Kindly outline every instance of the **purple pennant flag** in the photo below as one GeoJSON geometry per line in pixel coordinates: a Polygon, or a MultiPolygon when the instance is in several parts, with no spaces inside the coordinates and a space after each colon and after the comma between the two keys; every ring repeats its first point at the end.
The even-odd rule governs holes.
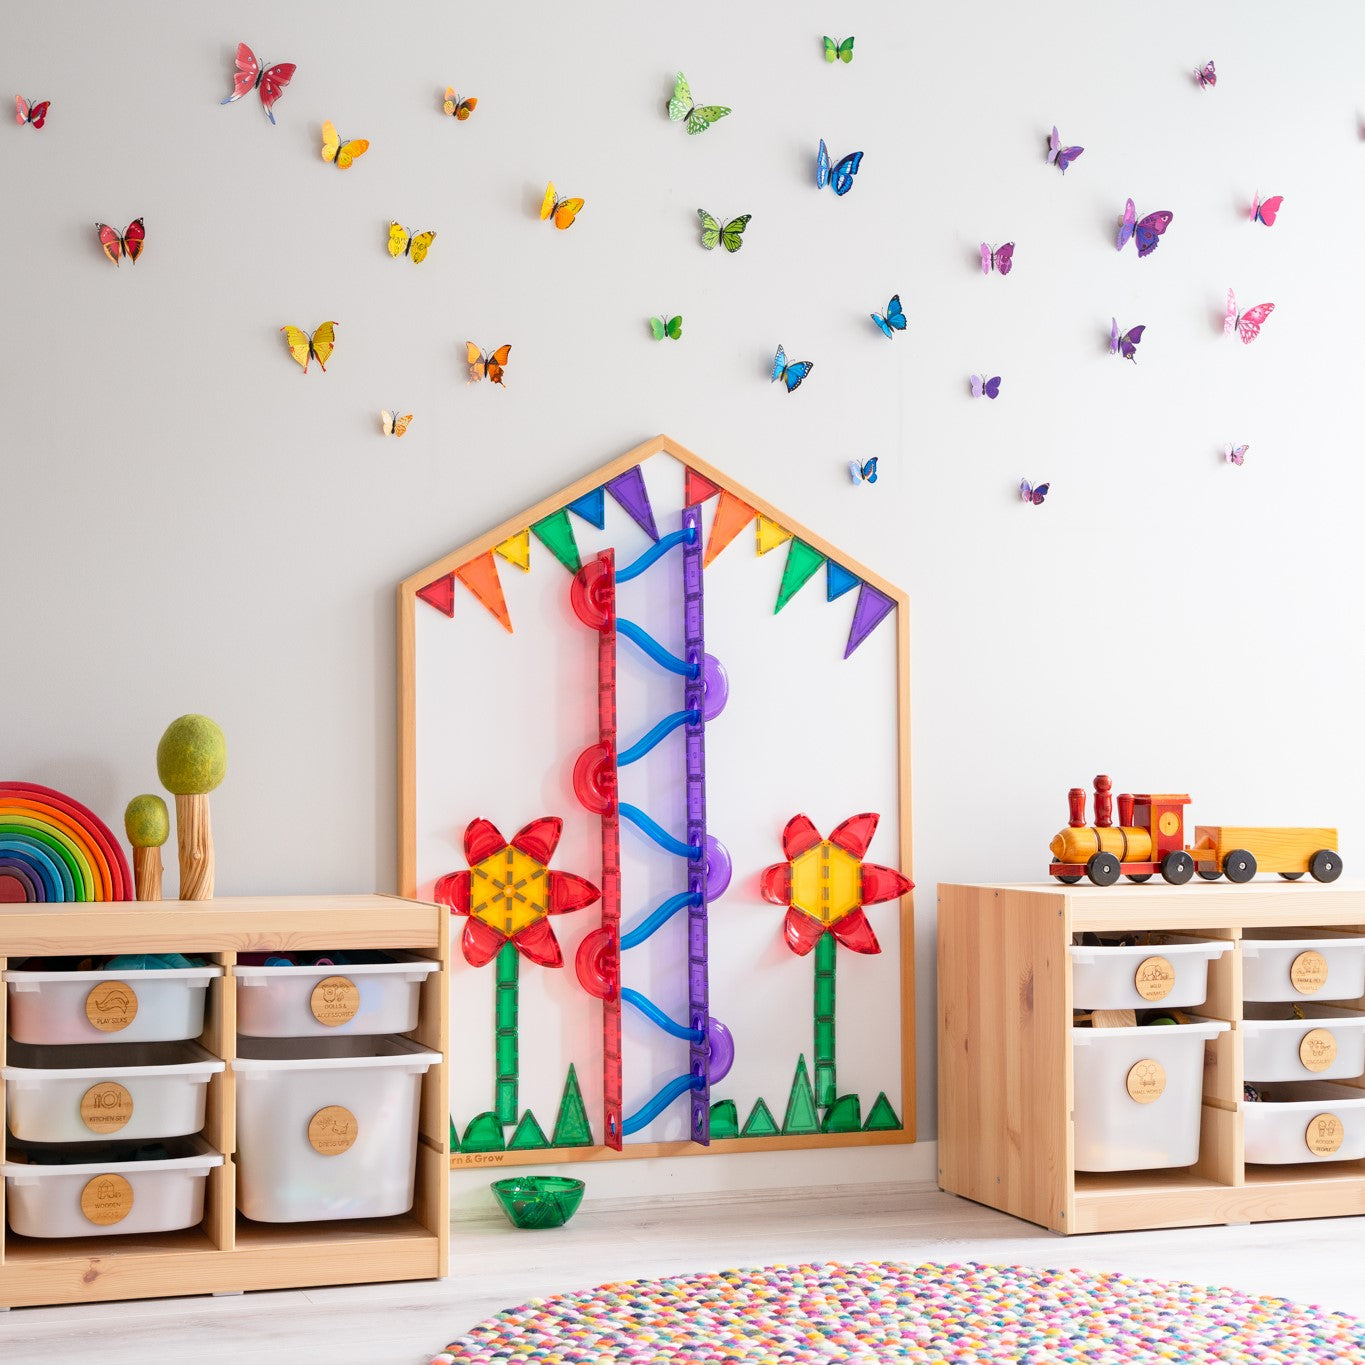
{"type": "Polygon", "coordinates": [[[640,467],[636,466],[606,482],[605,488],[619,504],[645,531],[655,541],[659,541],[659,535],[640,467]]]}
{"type": "Polygon", "coordinates": [[[847,659],[896,606],[892,598],[863,581],[855,607],[850,631],[843,658],[847,659]]]}

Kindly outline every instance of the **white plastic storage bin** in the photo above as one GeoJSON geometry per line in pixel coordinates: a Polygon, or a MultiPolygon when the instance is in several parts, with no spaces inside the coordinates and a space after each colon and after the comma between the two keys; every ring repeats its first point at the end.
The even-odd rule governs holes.
{"type": "Polygon", "coordinates": [[[1186,1008],[1200,1005],[1206,1000],[1208,963],[1232,950],[1231,942],[1185,940],[1141,946],[1071,946],[1073,1006],[1079,1009],[1138,1009],[1155,1007],[1186,1008]]]}
{"type": "Polygon", "coordinates": [[[1365,1014],[1328,1005],[1248,1002],[1244,1008],[1244,1022],[1241,1029],[1244,1041],[1243,1078],[1251,1083],[1360,1077],[1365,1071],[1365,1014]],[[1294,1017],[1296,1008],[1304,1017],[1294,1017]]]}
{"type": "Polygon", "coordinates": [[[14,1159],[0,1167],[7,1186],[8,1221],[13,1232],[34,1238],[72,1238],[171,1231],[194,1226],[202,1220],[207,1174],[224,1160],[197,1137],[168,1143],[169,1159],[135,1161],[112,1147],[106,1159],[93,1158],[69,1165],[37,1165],[14,1159]]]}
{"type": "Polygon", "coordinates": [[[1365,994],[1365,936],[1351,938],[1299,933],[1294,938],[1260,937],[1253,932],[1244,936],[1241,943],[1244,1000],[1266,1002],[1314,1000],[1354,1000],[1365,994]]]}
{"type": "Polygon", "coordinates": [[[42,1048],[15,1043],[0,1074],[5,1079],[9,1130],[16,1140],[38,1143],[74,1143],[113,1139],[163,1139],[197,1133],[203,1128],[208,1078],[226,1067],[194,1042],[134,1044],[93,1050],[79,1045],[42,1048]]]}
{"type": "Polygon", "coordinates": [[[248,1218],[265,1222],[288,1222],[388,1216],[407,1212],[413,1205],[421,1076],[442,1057],[406,1039],[356,1037],[325,1040],[239,1039],[239,1057],[231,1064],[236,1075],[238,1209],[248,1218]]]}
{"type": "Polygon", "coordinates": [[[1243,1102],[1245,1162],[1256,1164],[1291,1164],[1354,1160],[1365,1156],[1365,1092],[1355,1087],[1312,1080],[1268,1087],[1262,1102],[1243,1102]]]}
{"type": "Polygon", "coordinates": [[[1198,1159],[1205,1049],[1206,1042],[1230,1028],[1227,1022],[1211,1021],[1187,1025],[1072,1029],[1074,1080],[1074,1161],[1076,1171],[1131,1170],[1190,1166],[1198,1159]]]}
{"type": "Polygon", "coordinates": [[[393,953],[391,962],[332,966],[236,966],[238,1034],[264,1038],[292,1038],[405,1033],[417,1027],[421,983],[441,964],[407,954],[393,953]]]}
{"type": "Polygon", "coordinates": [[[42,1045],[120,1043],[186,1040],[202,1034],[208,983],[223,974],[220,966],[198,968],[109,971],[44,971],[6,970],[2,975],[8,991],[10,1037],[19,1042],[42,1045]]]}

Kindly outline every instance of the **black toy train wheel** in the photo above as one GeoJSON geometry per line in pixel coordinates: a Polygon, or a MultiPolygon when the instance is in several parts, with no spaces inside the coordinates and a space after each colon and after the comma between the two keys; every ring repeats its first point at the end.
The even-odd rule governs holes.
{"type": "Polygon", "coordinates": [[[1125,874],[1130,882],[1138,884],[1144,883],[1150,880],[1153,874],[1147,873],[1145,874],[1125,874]]]}
{"type": "Polygon", "coordinates": [[[1253,854],[1244,849],[1233,849],[1224,857],[1223,872],[1229,881],[1238,884],[1250,882],[1257,874],[1257,863],[1253,854]]]}
{"type": "Polygon", "coordinates": [[[1174,885],[1182,885],[1188,882],[1194,874],[1195,866],[1194,861],[1182,850],[1172,850],[1165,855],[1161,864],[1161,874],[1168,883],[1174,885]]]}
{"type": "Polygon", "coordinates": [[[1071,885],[1079,883],[1083,878],[1079,875],[1072,875],[1056,874],[1056,880],[1064,884],[1071,885]]]}
{"type": "Polygon", "coordinates": [[[1087,862],[1087,875],[1092,883],[1097,886],[1107,887],[1115,884],[1120,877],[1120,864],[1118,858],[1111,853],[1097,852],[1087,862]]]}
{"type": "Polygon", "coordinates": [[[1316,881],[1325,882],[1333,882],[1340,876],[1342,869],[1342,860],[1334,850],[1322,849],[1314,853],[1309,861],[1309,871],[1316,881]]]}
{"type": "Polygon", "coordinates": [[[1305,874],[1301,872],[1282,872],[1279,874],[1284,880],[1291,881],[1297,881],[1305,874]]]}
{"type": "Polygon", "coordinates": [[[1216,867],[1211,870],[1207,870],[1202,867],[1197,867],[1196,870],[1198,876],[1202,879],[1209,881],[1215,881],[1221,878],[1222,874],[1216,867]]]}

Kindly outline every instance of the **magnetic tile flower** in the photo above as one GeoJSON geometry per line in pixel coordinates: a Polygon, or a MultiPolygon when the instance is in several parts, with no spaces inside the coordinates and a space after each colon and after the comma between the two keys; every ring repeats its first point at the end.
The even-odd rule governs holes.
{"type": "Polygon", "coordinates": [[[562,834],[563,822],[557,817],[542,817],[526,825],[508,841],[488,819],[473,819],[464,832],[464,848],[469,870],[450,873],[436,881],[435,899],[456,914],[468,916],[461,944],[463,955],[472,966],[486,966],[509,941],[524,957],[545,967],[561,967],[563,962],[560,947],[547,917],[584,908],[599,900],[600,889],[580,876],[547,868],[562,834]]]}

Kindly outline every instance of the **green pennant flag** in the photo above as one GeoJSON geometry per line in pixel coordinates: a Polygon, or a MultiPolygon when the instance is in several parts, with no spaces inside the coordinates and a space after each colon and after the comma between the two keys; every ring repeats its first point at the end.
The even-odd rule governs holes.
{"type": "Polygon", "coordinates": [[[826,557],[796,537],[790,541],[789,551],[784,570],[774,611],[779,612],[787,603],[811,578],[825,561],[826,557]]]}
{"type": "Polygon", "coordinates": [[[561,509],[531,526],[530,530],[555,556],[571,573],[577,573],[582,563],[567,509],[561,509]]]}

